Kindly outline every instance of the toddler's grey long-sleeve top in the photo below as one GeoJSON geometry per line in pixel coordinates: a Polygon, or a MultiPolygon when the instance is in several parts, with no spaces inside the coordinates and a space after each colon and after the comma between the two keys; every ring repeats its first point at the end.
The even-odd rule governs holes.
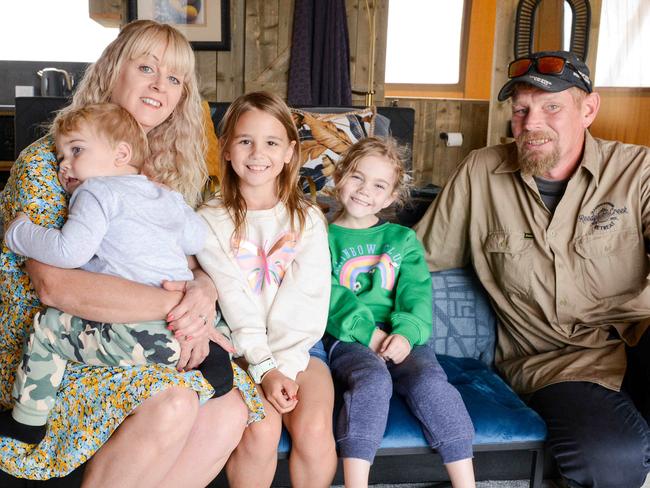
{"type": "Polygon", "coordinates": [[[61,229],[44,228],[34,224],[28,219],[20,219],[13,222],[4,235],[6,245],[14,252],[56,267],[67,268],[81,268],[89,271],[113,275],[146,284],[160,286],[162,280],[182,280],[193,279],[185,256],[195,254],[203,248],[207,232],[206,225],[185,202],[180,194],[150,181],[143,175],[120,176],[91,178],[78,187],[71,197],[67,222],[61,229]]]}

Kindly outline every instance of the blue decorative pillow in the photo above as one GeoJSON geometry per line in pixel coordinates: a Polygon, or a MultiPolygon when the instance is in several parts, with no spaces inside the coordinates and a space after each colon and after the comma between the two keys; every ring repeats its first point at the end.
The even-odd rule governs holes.
{"type": "Polygon", "coordinates": [[[457,357],[466,357],[478,359],[490,366],[493,364],[496,338],[496,318],[486,293],[475,274],[472,268],[460,268],[431,273],[433,292],[433,333],[429,343],[436,353],[457,357]]]}

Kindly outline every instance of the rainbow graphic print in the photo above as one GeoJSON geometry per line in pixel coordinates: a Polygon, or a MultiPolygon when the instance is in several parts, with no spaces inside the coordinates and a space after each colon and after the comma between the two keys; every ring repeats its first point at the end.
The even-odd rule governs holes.
{"type": "Polygon", "coordinates": [[[356,285],[359,275],[365,273],[380,273],[381,277],[381,288],[391,291],[394,288],[396,280],[396,269],[399,265],[393,261],[387,253],[379,255],[366,255],[353,258],[345,262],[339,274],[339,283],[344,286],[352,290],[356,291],[356,285]]]}

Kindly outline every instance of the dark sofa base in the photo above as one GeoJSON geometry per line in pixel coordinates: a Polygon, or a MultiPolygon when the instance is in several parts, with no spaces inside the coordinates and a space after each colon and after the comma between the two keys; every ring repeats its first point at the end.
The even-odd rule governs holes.
{"type": "MultiPolygon", "coordinates": [[[[434,453],[424,454],[388,456],[377,456],[371,472],[370,484],[391,483],[430,483],[443,482],[449,479],[438,455],[434,453]]],[[[501,480],[526,479],[530,478],[531,453],[527,451],[492,451],[475,453],[474,464],[477,480],[501,480]]],[[[41,482],[16,479],[0,472],[0,488],[76,488],[80,486],[83,467],[64,478],[59,478],[41,482]]],[[[287,460],[280,460],[272,487],[286,487],[290,486],[287,460]]],[[[544,479],[554,479],[558,477],[557,470],[551,456],[545,457],[544,479]]],[[[224,488],[228,486],[225,475],[221,473],[208,487],[213,488],[224,488]]],[[[342,472],[340,464],[333,484],[343,484],[342,472]]]]}

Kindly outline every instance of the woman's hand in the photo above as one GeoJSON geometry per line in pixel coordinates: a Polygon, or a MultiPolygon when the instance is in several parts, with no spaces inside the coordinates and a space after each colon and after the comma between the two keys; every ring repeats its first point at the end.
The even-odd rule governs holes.
{"type": "Polygon", "coordinates": [[[168,328],[173,331],[177,339],[183,339],[190,340],[200,338],[207,342],[209,331],[213,329],[216,315],[216,308],[217,292],[214,284],[207,274],[197,268],[194,272],[194,281],[163,281],[163,289],[171,291],[180,291],[184,293],[183,299],[167,315],[168,328]]]}
{"type": "Polygon", "coordinates": [[[296,382],[292,380],[276,369],[272,369],[263,376],[261,385],[267,399],[280,414],[288,413],[294,409],[298,403],[297,394],[299,386],[296,382]]]}
{"type": "Polygon", "coordinates": [[[379,355],[386,361],[391,360],[394,364],[398,364],[405,360],[411,351],[411,346],[408,340],[404,336],[397,334],[392,334],[387,337],[384,340],[379,351],[379,355]]]}

